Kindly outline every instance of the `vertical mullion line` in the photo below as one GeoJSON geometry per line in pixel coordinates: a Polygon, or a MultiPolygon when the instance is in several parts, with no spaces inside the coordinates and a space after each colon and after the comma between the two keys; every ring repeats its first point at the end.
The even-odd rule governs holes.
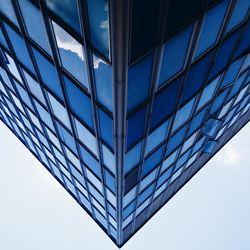
{"type": "MultiPolygon", "coordinates": [[[[52,53],[54,60],[55,67],[57,71],[58,79],[59,77],[60,87],[62,88],[64,100],[65,100],[65,107],[67,111],[72,129],[73,138],[74,138],[78,154],[79,158],[80,156],[80,152],[78,144],[76,138],[77,138],[74,129],[74,124],[72,120],[72,115],[71,117],[68,106],[69,107],[66,91],[64,87],[63,80],[61,74],[59,70],[60,65],[58,60],[57,57],[57,49],[55,44],[54,37],[53,33],[51,29],[52,28],[45,10],[45,4],[43,0],[39,0],[39,4],[41,12],[45,25],[48,36],[49,42],[51,47],[52,53]]],[[[88,186],[88,183],[86,179],[86,175],[83,167],[81,166],[83,165],[81,161],[79,159],[82,170],[83,176],[84,176],[85,184],[88,194],[88,196],[92,212],[91,218],[92,216],[94,219],[94,212],[90,194],[88,186]]],[[[72,177],[72,174],[69,167],[68,167],[71,175],[72,177]]],[[[79,198],[79,203],[82,204],[80,200],[79,198]]],[[[65,151],[64,154],[66,155],[65,151]]],[[[88,211],[87,208],[86,211],[88,211]]],[[[56,126],[55,127],[57,130],[56,126]]]]}
{"type": "Polygon", "coordinates": [[[111,52],[113,64],[112,79],[113,83],[114,113],[114,143],[115,149],[116,171],[117,195],[117,225],[118,231],[117,240],[117,244],[120,248],[123,244],[122,216],[123,208],[122,203],[123,193],[124,171],[124,157],[125,149],[126,127],[126,114],[128,70],[128,55],[130,14],[130,1],[122,0],[119,1],[115,0],[110,0],[110,14],[111,30],[110,34],[111,40],[111,52]]]}
{"type": "Polygon", "coordinates": [[[85,59],[86,68],[88,73],[89,85],[89,91],[91,96],[91,100],[93,111],[93,117],[95,126],[96,138],[98,147],[99,161],[102,177],[103,190],[105,207],[106,216],[107,224],[107,231],[109,235],[111,235],[109,221],[109,216],[107,202],[107,195],[105,183],[105,179],[104,172],[102,164],[104,162],[103,158],[102,149],[101,145],[102,145],[100,133],[100,126],[98,112],[96,102],[97,104],[96,95],[96,90],[94,77],[93,66],[93,62],[91,50],[87,47],[87,42],[89,37],[88,20],[87,21],[88,14],[86,9],[87,1],[80,1],[78,0],[77,5],[78,3],[79,10],[80,22],[83,35],[83,41],[85,46],[83,46],[85,56],[86,60],[85,59]]]}

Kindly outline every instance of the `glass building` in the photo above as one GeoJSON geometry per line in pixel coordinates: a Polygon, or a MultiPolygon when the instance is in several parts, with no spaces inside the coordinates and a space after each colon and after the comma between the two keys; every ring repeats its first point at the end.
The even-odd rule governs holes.
{"type": "Polygon", "coordinates": [[[133,235],[185,184],[196,174],[217,151],[250,120],[250,0],[78,0],[0,0],[0,120],[10,129],[120,248],[133,235]]]}

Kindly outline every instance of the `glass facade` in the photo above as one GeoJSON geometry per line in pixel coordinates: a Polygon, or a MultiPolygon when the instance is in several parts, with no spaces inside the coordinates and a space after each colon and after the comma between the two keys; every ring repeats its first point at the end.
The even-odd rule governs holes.
{"type": "Polygon", "coordinates": [[[242,127],[249,121],[250,117],[250,2],[246,0],[205,0],[195,4],[188,4],[184,1],[155,1],[132,0],[130,7],[123,0],[121,5],[129,18],[125,21],[119,13],[119,7],[114,0],[61,1],[53,0],[0,0],[0,119],[26,146],[46,168],[98,224],[117,245],[121,246],[137,231],[242,127]],[[183,4],[184,13],[176,11],[183,4]]]}

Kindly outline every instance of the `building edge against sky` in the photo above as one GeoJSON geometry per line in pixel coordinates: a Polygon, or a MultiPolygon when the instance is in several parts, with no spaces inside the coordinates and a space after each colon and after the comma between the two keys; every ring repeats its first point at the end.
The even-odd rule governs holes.
{"type": "Polygon", "coordinates": [[[37,1],[19,0],[0,0],[0,118],[68,191],[118,246],[122,246],[140,228],[233,136],[250,120],[250,41],[249,0],[222,0],[182,1],[146,0],[115,1],[95,0],[77,1],[41,0],[37,1]]]}

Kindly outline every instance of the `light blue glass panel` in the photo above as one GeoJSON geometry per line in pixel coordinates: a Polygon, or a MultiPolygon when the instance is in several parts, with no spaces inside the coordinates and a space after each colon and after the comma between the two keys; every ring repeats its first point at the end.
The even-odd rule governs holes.
{"type": "Polygon", "coordinates": [[[23,39],[11,28],[7,25],[5,25],[7,32],[11,41],[12,46],[18,59],[30,70],[34,73],[35,73],[33,65],[28,52],[27,48],[23,39]]]}
{"type": "Polygon", "coordinates": [[[186,120],[190,117],[192,110],[193,105],[195,100],[195,97],[191,100],[185,105],[180,109],[178,111],[176,115],[175,120],[173,127],[173,131],[174,131],[179,127],[186,122],[186,120]]]}
{"type": "Polygon", "coordinates": [[[80,141],[85,145],[98,157],[97,141],[96,140],[95,136],[87,129],[76,119],[74,119],[75,121],[77,134],[80,141]]]}
{"type": "Polygon", "coordinates": [[[80,81],[82,85],[88,89],[89,87],[86,70],[85,59],[85,58],[82,45],[71,36],[58,25],[54,22],[52,22],[55,33],[57,45],[58,46],[59,52],[61,59],[62,66],[78,80],[80,81]]]}
{"type": "Polygon", "coordinates": [[[142,143],[140,142],[137,144],[131,149],[128,152],[125,156],[125,174],[126,174],[134,167],[139,163],[141,151],[141,147],[142,143]]]}
{"type": "Polygon", "coordinates": [[[67,24],[76,31],[80,33],[80,28],[78,12],[77,4],[77,0],[45,0],[46,2],[47,7],[58,16],[67,24]]]}
{"type": "Polygon", "coordinates": [[[48,92],[48,95],[52,109],[53,112],[56,117],[67,127],[71,130],[71,127],[69,119],[68,113],[65,107],[59,102],[50,94],[48,92]]]}
{"type": "Polygon", "coordinates": [[[132,110],[141,103],[147,99],[149,92],[151,80],[151,76],[153,59],[153,53],[151,53],[145,57],[138,62],[129,67],[128,74],[128,90],[127,105],[127,109],[129,113],[132,110]]]}
{"type": "Polygon", "coordinates": [[[108,5],[108,1],[106,0],[87,0],[87,5],[89,21],[90,29],[90,36],[92,45],[103,54],[108,58],[110,57],[109,46],[109,22],[108,5]]]}
{"type": "Polygon", "coordinates": [[[192,32],[193,28],[191,25],[184,30],[180,32],[172,38],[165,44],[163,57],[162,61],[158,86],[164,85],[163,84],[177,73],[182,70],[185,60],[188,47],[192,32]]]}
{"type": "Polygon", "coordinates": [[[95,82],[96,86],[97,100],[106,108],[110,111],[112,112],[113,108],[113,104],[112,79],[112,73],[111,66],[95,55],[93,53],[93,62],[94,66],[95,82]]]}
{"type": "Polygon", "coordinates": [[[39,101],[41,101],[45,106],[46,104],[46,103],[39,83],[32,78],[24,69],[23,72],[26,79],[26,81],[31,92],[35,97],[39,99],[39,101]]]}
{"type": "Polygon", "coordinates": [[[197,107],[197,111],[199,109],[206,104],[211,100],[214,94],[219,81],[220,81],[220,76],[219,76],[214,80],[208,85],[207,85],[203,91],[197,107]]]}
{"type": "Polygon", "coordinates": [[[232,102],[232,100],[225,105],[223,107],[218,117],[220,119],[226,114],[232,102]]]}
{"type": "Polygon", "coordinates": [[[113,174],[116,174],[115,158],[113,153],[103,144],[102,143],[103,159],[104,163],[109,169],[113,174]]]}
{"type": "Polygon", "coordinates": [[[87,95],[82,91],[66,77],[64,77],[67,93],[70,106],[74,113],[81,119],[91,128],[93,129],[93,124],[92,113],[91,102],[87,95]]]}
{"type": "Polygon", "coordinates": [[[56,70],[54,65],[50,63],[47,59],[40,54],[37,50],[33,49],[33,50],[40,73],[42,79],[44,84],[55,94],[62,100],[63,100],[63,95],[58,78],[56,70]]]}
{"type": "Polygon", "coordinates": [[[15,24],[18,26],[18,22],[12,5],[11,0],[0,0],[0,11],[7,17],[15,24]]]}
{"type": "Polygon", "coordinates": [[[183,145],[182,149],[180,154],[184,153],[188,148],[192,146],[196,138],[198,131],[196,132],[191,136],[187,139],[183,145]]]}
{"type": "Polygon", "coordinates": [[[33,5],[30,1],[26,0],[18,0],[24,20],[26,28],[30,37],[40,46],[47,52],[51,55],[51,52],[47,35],[45,26],[43,20],[42,15],[38,8],[33,5]]]}
{"type": "Polygon", "coordinates": [[[247,14],[250,7],[250,1],[248,0],[237,0],[236,5],[235,3],[234,9],[232,13],[227,27],[226,32],[228,32],[233,29],[233,28],[237,26],[242,22],[243,22],[247,14]]]}
{"type": "Polygon", "coordinates": [[[123,207],[126,207],[136,196],[136,188],[138,187],[135,187],[127,193],[123,198],[123,207]]]}
{"type": "Polygon", "coordinates": [[[147,143],[146,147],[145,152],[146,155],[158,145],[163,141],[166,135],[166,133],[168,126],[168,122],[169,121],[165,122],[159,127],[155,130],[148,136],[147,143]]]}
{"type": "Polygon", "coordinates": [[[142,180],[140,186],[139,192],[140,192],[146,187],[155,179],[156,175],[158,169],[156,169],[153,171],[142,180]]]}
{"type": "Polygon", "coordinates": [[[4,83],[14,92],[15,92],[14,87],[13,89],[12,83],[11,83],[9,78],[5,70],[1,67],[0,68],[0,74],[2,78],[4,83]]]}
{"type": "Polygon", "coordinates": [[[220,31],[222,23],[223,22],[226,11],[227,10],[228,2],[229,1],[225,0],[220,3],[206,13],[205,17],[203,22],[202,29],[199,39],[198,45],[196,49],[195,56],[196,59],[199,56],[210,47],[214,45],[217,39],[219,31],[220,31]]]}
{"type": "Polygon", "coordinates": [[[211,137],[215,136],[215,134],[217,130],[222,122],[220,120],[212,118],[209,118],[205,125],[204,126],[202,130],[203,135],[205,135],[211,137]]]}
{"type": "Polygon", "coordinates": [[[248,54],[246,58],[244,57],[241,59],[245,58],[244,64],[243,65],[241,69],[241,73],[242,72],[247,68],[250,66],[250,54],[248,54]]]}
{"type": "Polygon", "coordinates": [[[7,65],[9,70],[20,82],[21,84],[22,82],[22,80],[16,65],[13,59],[6,53],[5,54],[8,60],[8,64],[7,65]]]}

